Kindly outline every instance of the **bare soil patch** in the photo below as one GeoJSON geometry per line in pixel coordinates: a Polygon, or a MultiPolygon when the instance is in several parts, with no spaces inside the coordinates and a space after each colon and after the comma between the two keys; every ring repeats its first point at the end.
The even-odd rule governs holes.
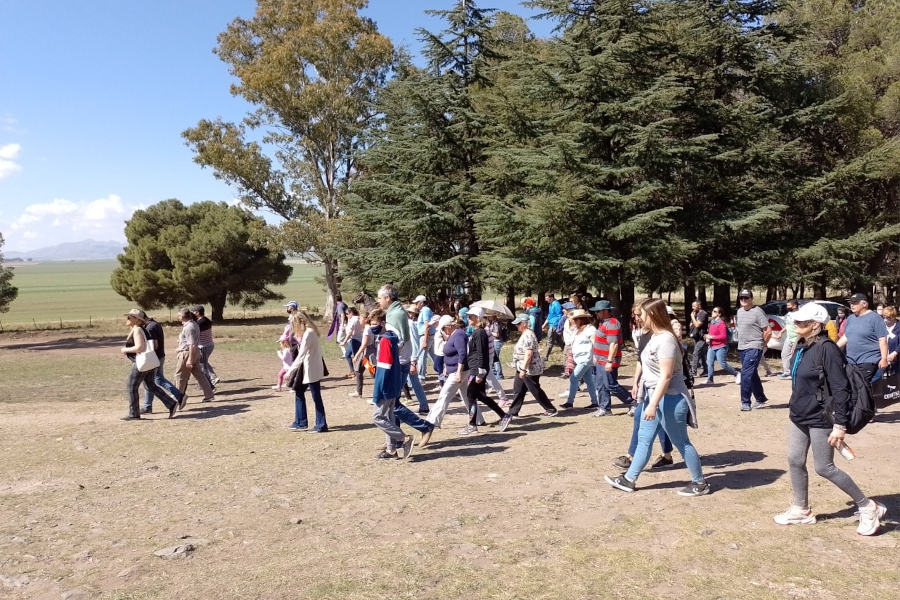
{"type": "MultiPolygon", "coordinates": [[[[0,467],[0,596],[22,598],[172,598],[176,597],[261,598],[647,598],[692,596],[702,598],[894,598],[899,580],[900,476],[896,450],[898,405],[890,407],[850,443],[860,458],[850,464],[837,459],[866,492],[887,504],[889,521],[879,537],[856,536],[853,509],[837,488],[810,472],[810,493],[819,524],[789,528],[776,527],[771,518],[791,502],[784,450],[789,382],[766,379],[764,385],[775,407],[740,414],[736,386],[726,377],[696,390],[701,428],[691,432],[714,492],[692,500],[675,494],[689,479],[679,456],[673,469],[642,474],[635,494],[620,493],[603,483],[602,475],[618,473],[611,461],[626,450],[632,422],[616,404],[614,417],[592,418],[587,411],[571,411],[558,419],[541,419],[532,400],[505,434],[487,426],[473,438],[455,436],[466,419],[458,400],[430,445],[406,461],[378,462],[373,458],[384,438],[373,428],[365,399],[346,397],[351,388],[343,363],[329,359],[332,376],[323,384],[330,433],[315,436],[285,429],[293,414],[293,395],[270,390],[278,365],[274,353],[232,351],[223,343],[212,357],[222,379],[215,404],[191,403],[171,421],[160,412],[138,422],[121,422],[127,364],[115,355],[121,338],[7,337],[0,343],[0,447],[6,459],[0,467]],[[192,549],[170,559],[153,555],[160,549],[189,545],[192,549]]],[[[545,388],[553,398],[568,384],[557,377],[544,377],[545,388]]],[[[581,394],[575,406],[590,402],[581,394]]]]}

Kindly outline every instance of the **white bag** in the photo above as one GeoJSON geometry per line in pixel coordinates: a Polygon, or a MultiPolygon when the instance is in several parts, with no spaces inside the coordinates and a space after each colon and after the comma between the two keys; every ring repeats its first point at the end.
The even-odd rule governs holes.
{"type": "Polygon", "coordinates": [[[146,342],[146,346],[145,352],[137,353],[135,359],[135,363],[139,371],[144,372],[158,368],[160,365],[159,359],[155,352],[153,340],[148,339],[146,342]]]}

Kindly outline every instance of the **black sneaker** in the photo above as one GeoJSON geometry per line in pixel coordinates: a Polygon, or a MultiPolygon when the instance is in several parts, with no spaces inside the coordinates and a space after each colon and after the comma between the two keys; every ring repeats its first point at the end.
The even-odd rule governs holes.
{"type": "Polygon", "coordinates": [[[383,450],[378,454],[376,455],[375,459],[397,459],[397,452],[388,452],[387,450],[383,450]]]}
{"type": "Polygon", "coordinates": [[[632,462],[632,458],[627,455],[623,455],[614,460],[614,466],[618,467],[618,468],[626,470],[630,467],[632,462]]]}
{"type": "Polygon", "coordinates": [[[710,494],[710,489],[708,483],[704,482],[697,483],[693,482],[681,490],[678,491],[678,495],[689,497],[705,495],[710,494]]]}
{"type": "Polygon", "coordinates": [[[607,483],[616,488],[626,492],[635,492],[635,483],[627,479],[623,473],[622,475],[614,477],[604,476],[604,479],[607,483]]]}
{"type": "Polygon", "coordinates": [[[674,463],[673,459],[664,455],[660,455],[650,466],[650,470],[658,469],[669,466],[673,465],[674,463]]]}

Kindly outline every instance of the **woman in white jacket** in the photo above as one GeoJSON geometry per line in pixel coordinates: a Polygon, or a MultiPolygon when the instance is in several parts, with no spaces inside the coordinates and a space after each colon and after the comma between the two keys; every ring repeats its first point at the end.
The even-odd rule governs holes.
{"type": "Polygon", "coordinates": [[[308,388],[314,402],[316,417],[313,429],[308,429],[308,433],[322,433],[328,431],[320,384],[325,375],[325,368],[318,330],[310,320],[307,314],[301,311],[291,316],[291,325],[294,336],[299,340],[297,355],[286,375],[287,380],[299,369],[294,385],[295,395],[295,421],[288,427],[293,430],[307,430],[308,422],[306,406],[305,392],[308,388]]]}
{"type": "Polygon", "coordinates": [[[587,311],[580,309],[570,311],[568,319],[575,325],[576,329],[570,344],[575,367],[569,378],[569,388],[568,399],[562,407],[571,408],[580,383],[584,379],[593,406],[598,406],[597,392],[593,372],[593,338],[596,332],[595,328],[591,323],[591,315],[587,311]]]}

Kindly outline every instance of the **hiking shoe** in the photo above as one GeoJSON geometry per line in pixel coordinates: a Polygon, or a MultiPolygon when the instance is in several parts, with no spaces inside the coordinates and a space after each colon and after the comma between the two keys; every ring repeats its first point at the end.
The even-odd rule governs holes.
{"type": "Polygon", "coordinates": [[[673,459],[664,455],[660,455],[650,466],[650,470],[657,469],[673,465],[674,463],[673,459]]]}
{"type": "Polygon", "coordinates": [[[499,426],[499,431],[502,432],[506,431],[513,417],[508,412],[500,419],[499,426]]]}
{"type": "Polygon", "coordinates": [[[767,405],[767,400],[765,401],[756,401],[752,404],[751,408],[754,409],[758,409],[765,408],[767,405]]]}
{"type": "Polygon", "coordinates": [[[613,487],[626,492],[635,492],[635,483],[627,479],[624,474],[614,477],[604,476],[604,480],[613,487]]]}
{"type": "Polygon", "coordinates": [[[397,452],[390,452],[385,449],[380,452],[380,453],[376,455],[375,459],[397,459],[397,452]]]}
{"type": "Polygon", "coordinates": [[[870,536],[876,534],[880,528],[881,520],[886,514],[886,507],[882,504],[873,500],[873,507],[859,510],[860,518],[860,522],[857,531],[859,535],[870,536]]]}
{"type": "Polygon", "coordinates": [[[591,415],[594,417],[601,417],[608,416],[612,415],[611,411],[606,410],[601,408],[599,408],[591,415]]]}
{"type": "Polygon", "coordinates": [[[793,505],[783,513],[775,515],[773,519],[777,524],[782,525],[805,524],[812,524],[816,523],[816,517],[809,508],[804,508],[793,505]]]}
{"type": "Polygon", "coordinates": [[[614,464],[618,468],[626,470],[630,467],[632,462],[632,458],[627,455],[622,455],[615,459],[614,464]]]}
{"type": "Polygon", "coordinates": [[[737,373],[734,377],[734,383],[738,385],[740,385],[741,380],[741,376],[740,373],[737,373]]]}
{"type": "Polygon", "coordinates": [[[706,495],[710,493],[710,489],[708,483],[704,482],[696,483],[698,482],[693,482],[681,490],[678,491],[678,495],[689,497],[706,495]]]}
{"type": "Polygon", "coordinates": [[[476,425],[467,425],[467,426],[457,431],[458,435],[464,436],[479,432],[476,425]]]}

